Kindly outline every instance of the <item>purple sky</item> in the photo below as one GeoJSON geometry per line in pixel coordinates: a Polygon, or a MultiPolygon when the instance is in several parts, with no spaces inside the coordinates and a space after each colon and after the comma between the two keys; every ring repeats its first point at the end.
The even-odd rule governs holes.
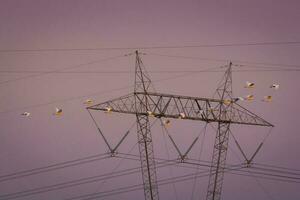
{"type": "MultiPolygon", "coordinates": [[[[296,41],[300,41],[300,2],[296,0],[256,0],[248,1],[232,0],[222,1],[170,0],[166,1],[158,0],[149,1],[135,0],[25,0],[0,0],[0,50],[17,49],[84,48],[113,47],[161,46],[296,41]]],[[[121,57],[71,69],[71,71],[134,71],[134,56],[125,56],[133,50],[112,50],[107,51],[29,52],[0,53],[0,125],[1,129],[0,152],[0,176],[23,170],[49,165],[55,163],[107,152],[106,147],[85,109],[84,100],[90,98],[99,103],[132,92],[134,73],[53,73],[27,78],[20,78],[36,73],[2,73],[6,70],[27,71],[45,71],[58,70],[109,57],[119,56],[121,57]],[[55,107],[62,107],[64,112],[61,117],[52,116],[55,107]],[[28,119],[19,114],[26,111],[32,114],[28,119]]],[[[173,78],[181,73],[151,73],[151,71],[202,70],[226,65],[230,59],[236,64],[244,64],[246,69],[259,69],[252,65],[237,61],[260,62],[300,66],[299,45],[219,47],[174,49],[147,49],[142,59],[150,74],[157,91],[192,96],[211,97],[222,75],[220,72],[192,73],[173,78]],[[185,59],[157,56],[153,54],[174,55],[215,59],[219,59],[224,61],[210,61],[198,59],[185,59]]],[[[300,149],[299,144],[300,138],[297,123],[299,123],[299,72],[283,71],[233,72],[234,94],[240,97],[252,92],[256,98],[253,102],[240,103],[276,126],[255,159],[255,162],[300,169],[299,153],[300,149]],[[244,88],[244,84],[247,80],[256,82],[257,87],[250,91],[244,88]],[[274,95],[273,103],[265,103],[261,101],[264,95],[274,95]],[[271,83],[279,83],[281,88],[277,91],[268,89],[271,83]]],[[[265,200],[300,199],[299,184],[259,179],[259,183],[254,178],[226,174],[223,189],[223,199],[265,200]]],[[[110,159],[0,183],[0,195],[11,193],[110,172],[121,159],[110,159]]],[[[59,200],[95,192],[108,190],[142,182],[140,173],[109,180],[103,185],[98,182],[42,194],[19,198],[23,200],[59,200]]],[[[112,143],[115,144],[134,121],[134,117],[96,113],[97,120],[112,143]]],[[[185,151],[205,124],[174,120],[170,129],[181,150],[185,151]]],[[[269,130],[264,128],[233,126],[233,133],[241,143],[247,154],[251,155],[269,130]]],[[[159,126],[154,126],[153,132],[155,155],[159,157],[173,159],[178,157],[169,140],[165,139],[159,126]]],[[[166,168],[157,169],[158,179],[194,172],[196,170],[176,167],[166,168]]],[[[201,157],[202,160],[210,160],[214,136],[214,129],[208,128],[201,157]]],[[[193,181],[175,184],[179,199],[191,199],[193,181]]],[[[194,199],[205,199],[207,186],[207,177],[198,179],[194,199]]],[[[238,163],[241,156],[232,139],[228,153],[228,163],[238,163]]],[[[109,197],[104,199],[143,199],[143,190],[109,197]]],[[[161,199],[175,199],[173,185],[167,185],[159,188],[161,199]]],[[[135,128],[119,149],[127,153],[136,142],[135,128]]],[[[139,162],[124,160],[118,170],[139,166],[139,162]]],[[[198,158],[202,142],[197,142],[191,153],[190,158],[198,158]]],[[[131,153],[139,154],[136,147],[131,153]]],[[[237,66],[233,70],[241,70],[237,66]]]]}

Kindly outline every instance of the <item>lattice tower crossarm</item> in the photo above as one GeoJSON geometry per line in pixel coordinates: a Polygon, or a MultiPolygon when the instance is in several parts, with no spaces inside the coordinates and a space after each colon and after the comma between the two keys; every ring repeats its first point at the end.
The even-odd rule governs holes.
{"type": "Polygon", "coordinates": [[[273,126],[272,124],[243,107],[233,100],[231,103],[231,109],[226,111],[219,119],[219,109],[221,105],[228,104],[227,100],[221,101],[223,100],[208,98],[203,98],[187,96],[146,92],[136,92],[111,100],[88,107],[91,110],[97,110],[107,112],[107,111],[112,112],[128,114],[133,114],[146,115],[159,118],[172,118],[186,120],[195,120],[209,122],[229,122],[232,124],[239,124],[261,126],[273,126]],[[145,105],[142,110],[135,107],[135,98],[140,99],[147,99],[147,109],[145,105]],[[184,113],[184,117],[180,117],[182,113],[184,113]]]}

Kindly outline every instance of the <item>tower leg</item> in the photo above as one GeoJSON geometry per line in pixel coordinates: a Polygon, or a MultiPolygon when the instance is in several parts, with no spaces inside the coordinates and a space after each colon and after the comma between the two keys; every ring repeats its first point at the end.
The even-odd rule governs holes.
{"type": "MultiPolygon", "coordinates": [[[[206,200],[221,200],[221,195],[222,187],[224,176],[225,165],[227,154],[229,137],[230,127],[230,123],[218,122],[218,127],[214,144],[213,151],[212,161],[210,171],[209,181],[207,193],[206,200]]],[[[223,81],[217,89],[217,93],[222,102],[226,99],[232,102],[232,74],[231,67],[232,63],[230,61],[228,68],[225,73],[223,81]]],[[[232,104],[227,105],[223,103],[220,103],[219,112],[219,120],[228,120],[231,116],[226,114],[229,110],[230,112],[232,108],[232,104]]]]}
{"type": "Polygon", "coordinates": [[[141,168],[143,180],[144,190],[145,200],[157,200],[159,199],[158,192],[157,181],[154,157],[153,149],[152,138],[150,130],[150,124],[148,116],[142,115],[136,115],[137,119],[137,128],[138,140],[140,156],[141,164],[141,168]]]}
{"type": "Polygon", "coordinates": [[[210,174],[208,188],[206,199],[207,200],[220,200],[221,198],[222,185],[224,177],[225,164],[227,155],[228,144],[230,123],[218,123],[218,129],[216,135],[214,147],[213,151],[212,164],[210,170],[210,174]]]}
{"type": "MultiPolygon", "coordinates": [[[[137,128],[139,151],[140,153],[141,167],[144,189],[145,200],[159,200],[157,181],[155,163],[154,156],[152,139],[149,119],[148,115],[138,114],[137,112],[136,116],[137,122],[137,128]]],[[[143,69],[143,65],[138,51],[136,51],[135,76],[135,86],[134,90],[135,94],[135,107],[137,111],[146,113],[149,109],[148,100],[146,96],[142,95],[139,96],[136,92],[142,92],[147,93],[147,92],[151,85],[151,81],[149,77],[148,77],[143,69]]]]}

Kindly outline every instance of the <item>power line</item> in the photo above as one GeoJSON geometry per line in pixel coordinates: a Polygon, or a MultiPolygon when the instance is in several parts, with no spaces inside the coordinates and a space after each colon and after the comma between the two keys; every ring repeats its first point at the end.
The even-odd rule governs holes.
{"type": "MultiPolygon", "coordinates": [[[[269,199],[274,200],[273,196],[270,193],[262,184],[257,178],[254,174],[254,173],[249,170],[250,169],[246,169],[247,171],[251,176],[257,183],[258,187],[259,185],[260,187],[263,192],[269,199]]],[[[272,128],[271,129],[268,134],[264,137],[263,141],[265,141],[268,136],[270,135],[272,128]]],[[[235,153],[236,157],[241,161],[240,157],[235,153]]],[[[237,142],[233,134],[231,132],[231,134],[236,142],[237,142]]],[[[232,148],[231,150],[233,151],[232,148]]]]}
{"type": "MultiPolygon", "coordinates": [[[[35,104],[27,106],[16,108],[9,110],[4,110],[0,111],[0,114],[2,114],[16,111],[21,110],[32,108],[43,107],[41,106],[51,105],[51,104],[64,102],[76,100],[88,97],[96,96],[113,92],[131,88],[134,86],[132,85],[128,85],[123,87],[106,90],[101,91],[93,93],[77,96],[72,97],[48,102],[39,104],[35,104]]],[[[195,73],[191,73],[188,72],[183,74],[167,77],[169,78],[158,79],[153,82],[162,82],[166,81],[180,78],[190,76],[195,75],[195,73]]],[[[213,69],[215,68],[210,68],[213,69]]],[[[205,70],[207,70],[206,68],[205,70]]]]}
{"type": "MultiPolygon", "coordinates": [[[[300,174],[296,172],[294,173],[293,173],[289,171],[278,170],[272,171],[272,169],[268,168],[258,168],[260,169],[250,166],[252,167],[242,167],[246,169],[253,170],[251,171],[260,175],[271,176],[276,176],[274,177],[282,178],[293,179],[297,181],[300,180],[300,174]],[[295,176],[288,176],[290,175],[297,175],[295,176]],[[274,173],[269,173],[269,172],[273,172],[274,173]]],[[[193,166],[211,167],[211,166],[209,161],[205,161],[194,159],[187,159],[190,160],[190,161],[186,161],[181,164],[185,164],[193,166]],[[189,162],[191,161],[195,161],[193,162],[189,162]]],[[[121,155],[124,155],[136,157],[137,159],[134,160],[138,161],[139,156],[138,155],[126,154],[121,153],[121,155]]],[[[226,169],[227,168],[231,168],[241,166],[240,164],[236,165],[227,165],[226,169]]],[[[156,160],[161,161],[167,161],[164,159],[156,158],[156,160]]],[[[248,173],[248,171],[242,170],[239,171],[248,173]]],[[[299,183],[300,183],[300,182],[296,182],[299,183]]]]}
{"type": "MultiPolygon", "coordinates": [[[[127,70],[122,70],[116,71],[118,70],[112,71],[67,71],[59,72],[61,71],[56,72],[44,71],[5,71],[1,70],[0,73],[7,73],[11,74],[16,73],[22,73],[26,74],[27,73],[49,73],[49,72],[53,74],[106,74],[104,75],[111,74],[124,74],[133,73],[133,71],[127,70]]],[[[157,73],[161,74],[162,73],[172,74],[185,73],[194,73],[217,72],[215,73],[225,72],[222,70],[153,70],[147,72],[152,73],[157,73]]],[[[231,71],[235,72],[299,72],[300,70],[300,69],[238,69],[234,70],[231,71]]],[[[13,81],[15,80],[10,80],[13,81]]]]}
{"type": "MultiPolygon", "coordinates": [[[[40,104],[31,105],[15,109],[9,110],[0,111],[0,115],[2,113],[12,112],[16,110],[20,110],[30,108],[39,107],[52,104],[55,103],[74,100],[90,96],[95,96],[100,94],[107,93],[119,90],[130,88],[130,86],[125,86],[127,87],[123,87],[105,91],[84,95],[54,101],[40,104]]],[[[9,82],[23,79],[28,78],[35,76],[41,76],[45,74],[54,73],[58,73],[62,70],[79,67],[84,65],[93,63],[94,62],[102,61],[116,58],[121,56],[114,56],[116,57],[112,57],[96,61],[88,62],[90,63],[81,64],[74,66],[64,68],[59,70],[51,71],[41,72],[41,74],[36,74],[24,77],[22,77],[18,79],[5,81],[5,82],[9,82]]],[[[220,71],[213,70],[209,69],[205,69],[207,70],[192,70],[174,71],[176,72],[168,71],[157,71],[157,73],[191,73],[191,74],[203,72],[222,72],[220,71]]],[[[174,79],[189,75],[190,74],[186,74],[178,76],[159,80],[156,81],[158,82],[166,80],[174,79]]],[[[295,70],[290,70],[286,69],[286,70],[283,71],[294,71],[295,70]]],[[[238,71],[237,69],[236,72],[243,72],[242,70],[238,71]]],[[[245,72],[249,72],[251,70],[245,70],[245,72]]],[[[164,55],[162,56],[167,56],[169,57],[171,55],[164,55]]],[[[270,69],[265,71],[271,71],[270,69]]],[[[284,70],[278,70],[278,71],[282,71],[284,70]]],[[[274,71],[276,71],[276,70],[271,70],[274,71]]],[[[179,56],[174,56],[177,57],[179,56]]]]}
{"type": "MultiPolygon", "coordinates": [[[[268,169],[265,169],[264,172],[254,171],[250,171],[252,172],[259,175],[270,176],[274,177],[283,178],[291,180],[300,181],[300,177],[294,177],[296,176],[292,177],[294,176],[283,175],[272,173],[267,173],[268,171],[268,169]]],[[[197,166],[198,164],[197,163],[187,162],[186,163],[188,164],[195,165],[197,166]]],[[[242,170],[238,170],[236,171],[245,172],[250,172],[248,171],[242,170]]],[[[249,169],[250,170],[252,170],[251,166],[249,169]]]]}
{"type": "MultiPolygon", "coordinates": [[[[107,179],[110,174],[112,178],[116,177],[132,174],[132,173],[124,173],[133,170],[137,170],[134,173],[139,172],[139,167],[136,168],[128,169],[101,175],[84,178],[57,184],[44,187],[37,188],[18,192],[4,195],[1,195],[0,198],[4,198],[3,197],[11,199],[12,198],[19,198],[21,194],[23,198],[24,195],[27,196],[57,190],[84,184],[96,182],[107,179]],[[104,179],[100,178],[104,176],[104,179]]],[[[89,156],[82,158],[55,164],[49,166],[37,168],[33,169],[6,175],[0,177],[14,179],[18,178],[32,175],[64,168],[66,167],[75,166],[79,164],[83,164],[85,163],[97,161],[98,155],[89,156]],[[88,160],[92,158],[92,160],[88,160]]],[[[163,163],[171,163],[176,164],[177,162],[173,160],[158,159],[163,163]]],[[[102,160],[112,156],[108,156],[101,159],[102,160]]],[[[128,153],[123,155],[133,155],[128,153]]],[[[129,157],[125,159],[130,159],[129,157]]]]}
{"type": "Polygon", "coordinates": [[[117,55],[119,56],[115,56],[104,58],[101,59],[88,62],[79,64],[66,67],[65,67],[61,69],[50,71],[44,72],[38,73],[40,74],[35,74],[22,77],[5,81],[0,82],[0,85],[8,83],[13,82],[30,78],[38,77],[59,72],[63,70],[79,68],[80,67],[86,66],[102,62],[115,59],[117,58],[124,57],[124,55],[117,55]]]}
{"type": "MultiPolygon", "coordinates": [[[[77,186],[87,184],[93,183],[101,181],[106,181],[113,178],[117,178],[122,176],[126,176],[140,172],[139,167],[135,167],[137,168],[133,168],[117,171],[112,172],[100,175],[92,176],[78,179],[70,181],[60,183],[42,187],[35,188],[33,189],[25,190],[13,193],[2,195],[0,197],[1,200],[6,200],[19,198],[49,192],[63,189],[77,186]]],[[[159,165],[159,167],[164,167],[169,165],[171,164],[166,164],[162,165],[159,165]]]]}
{"type": "MultiPolygon", "coordinates": [[[[108,191],[98,192],[85,195],[83,195],[72,198],[64,199],[67,200],[73,200],[77,199],[84,200],[88,200],[110,196],[123,193],[135,191],[142,189],[142,187],[140,187],[140,184],[136,184],[138,185],[126,186],[128,187],[119,188],[108,191]]],[[[158,185],[161,186],[159,185],[171,184],[177,182],[190,181],[192,177],[194,177],[196,174],[196,178],[206,177],[210,174],[206,173],[210,171],[202,171],[202,172],[187,174],[179,176],[177,176],[173,178],[169,178],[163,179],[158,180],[158,185]]],[[[229,169],[226,171],[235,170],[233,169],[229,169]]]]}
{"type": "Polygon", "coordinates": [[[130,86],[126,86],[126,87],[115,88],[110,90],[105,90],[93,93],[85,94],[86,95],[75,96],[68,98],[61,99],[48,102],[37,104],[30,105],[22,107],[15,108],[10,110],[4,110],[0,111],[0,114],[2,114],[16,111],[21,110],[32,108],[42,107],[45,106],[57,103],[65,102],[70,101],[76,100],[88,97],[95,96],[102,94],[104,94],[109,93],[126,89],[130,88],[130,86]]]}
{"type": "Polygon", "coordinates": [[[79,51],[102,51],[123,50],[132,50],[141,49],[139,50],[146,49],[175,49],[196,48],[202,48],[223,47],[238,47],[259,46],[265,46],[286,45],[296,45],[300,44],[300,41],[284,41],[280,42],[258,42],[236,43],[230,43],[208,44],[186,45],[165,45],[149,46],[145,46],[123,47],[106,47],[84,48],[50,48],[28,49],[4,49],[0,50],[0,53],[24,53],[33,52],[35,53],[40,52],[38,53],[45,52],[58,52],[79,51]]]}
{"type": "MultiPolygon", "coordinates": [[[[61,183],[32,189],[28,190],[21,191],[0,196],[0,199],[5,198],[6,200],[10,199],[14,199],[22,197],[29,196],[42,193],[49,192],[66,188],[72,187],[89,183],[92,183],[100,181],[105,181],[112,178],[116,178],[122,176],[130,175],[136,173],[138,173],[140,168],[136,167],[137,168],[132,168],[119,171],[115,171],[105,174],[94,176],[78,179],[71,181],[61,183]]],[[[179,163],[173,160],[164,160],[159,163],[159,168],[179,163]]],[[[119,158],[126,159],[128,158],[122,157],[119,158]]]]}
{"type": "Polygon", "coordinates": [[[288,171],[284,171],[276,169],[267,168],[259,167],[252,166],[251,169],[253,169],[261,171],[265,171],[277,173],[283,173],[287,174],[292,175],[300,176],[300,173],[288,171]]]}
{"type": "MultiPolygon", "coordinates": [[[[139,172],[139,167],[135,167],[137,168],[132,168],[109,173],[100,175],[83,178],[57,184],[32,189],[4,195],[0,195],[0,199],[5,198],[5,200],[18,198],[48,192],[76,186],[101,181],[105,181],[112,178],[116,178],[122,176],[130,175],[139,172]]],[[[264,173],[258,172],[251,172],[259,175],[266,175],[272,177],[266,177],[260,176],[260,178],[266,179],[283,181],[294,182],[293,179],[298,179],[300,178],[282,176],[277,174],[264,173]]],[[[198,166],[203,166],[208,167],[209,165],[198,163],[194,163],[186,162],[182,163],[175,160],[155,159],[160,161],[158,164],[158,168],[159,168],[176,164],[181,164],[196,165],[199,170],[198,166]]],[[[232,173],[239,175],[245,175],[244,173],[249,171],[238,169],[234,169],[240,173],[232,173]]],[[[227,170],[230,170],[239,166],[232,166],[230,167],[226,167],[227,170]]],[[[125,159],[132,159],[129,157],[119,157],[125,159]]],[[[139,161],[137,158],[133,160],[139,161]]],[[[195,173],[192,175],[196,175],[199,173],[195,173]]],[[[129,154],[123,154],[126,155],[131,155],[129,154]]],[[[181,167],[186,167],[185,165],[181,167]]],[[[135,156],[138,157],[140,156],[135,156]]]]}
{"type": "Polygon", "coordinates": [[[285,179],[279,178],[269,177],[258,175],[251,174],[251,176],[249,173],[233,172],[228,172],[226,173],[236,175],[248,177],[254,178],[253,177],[265,180],[277,181],[282,182],[289,183],[293,183],[300,184],[300,181],[295,180],[285,179]]]}
{"type": "MultiPolygon", "coordinates": [[[[8,181],[12,180],[29,176],[38,174],[52,171],[60,169],[63,169],[67,167],[71,167],[75,166],[92,162],[99,161],[110,157],[112,156],[107,153],[103,153],[105,154],[98,154],[72,160],[62,162],[53,164],[47,166],[35,168],[27,170],[16,172],[5,175],[1,175],[0,178],[0,182],[8,181]]],[[[132,129],[134,124],[129,128],[129,132],[132,129]]]]}
{"type": "MultiPolygon", "coordinates": [[[[125,187],[115,189],[107,191],[93,193],[70,198],[64,200],[73,200],[78,199],[87,200],[91,199],[100,198],[117,194],[121,194],[122,193],[136,191],[142,189],[141,184],[135,184],[137,185],[133,185],[125,187]],[[107,193],[109,194],[104,194],[107,193]]],[[[171,178],[162,179],[158,180],[159,185],[172,184],[176,182],[185,181],[189,180],[191,175],[194,175],[194,173],[185,175],[181,176],[178,176],[171,178]]],[[[203,177],[207,176],[207,174],[205,174],[203,177]]],[[[206,171],[205,171],[206,173],[208,172],[206,171]]]]}
{"type": "MultiPolygon", "coordinates": [[[[198,159],[200,162],[202,154],[204,148],[204,144],[206,133],[207,128],[207,124],[206,122],[205,127],[203,133],[201,144],[199,155],[198,159]]],[[[195,190],[197,183],[197,178],[196,176],[192,179],[194,179],[192,189],[191,196],[191,200],[195,199],[194,198],[195,190]]],[[[201,166],[197,166],[196,173],[199,171],[199,167],[201,166]]],[[[200,136],[199,134],[198,138],[200,136]]]]}
{"type": "Polygon", "coordinates": [[[279,169],[283,169],[291,171],[296,171],[300,172],[300,169],[290,168],[281,166],[277,166],[268,164],[257,163],[253,163],[253,165],[255,165],[267,167],[275,168],[279,169]]]}
{"type": "MultiPolygon", "coordinates": [[[[166,135],[169,134],[165,131],[165,127],[162,121],[162,119],[160,119],[162,132],[163,138],[163,140],[165,148],[167,155],[168,161],[170,158],[170,154],[168,148],[167,142],[166,140],[165,133],[166,135]]],[[[178,195],[175,183],[172,183],[172,185],[174,192],[175,199],[178,200],[178,195]]],[[[169,171],[168,169],[170,177],[172,178],[174,177],[173,172],[173,171],[172,167],[169,167],[169,171]]]]}
{"type": "Polygon", "coordinates": [[[231,59],[223,59],[209,58],[197,57],[189,56],[175,55],[163,54],[151,53],[147,53],[147,55],[151,55],[156,56],[174,58],[187,59],[198,60],[222,62],[228,62],[230,61],[234,63],[249,64],[249,65],[258,67],[265,66],[270,66],[275,67],[273,66],[285,67],[300,68],[300,65],[287,64],[262,62],[256,62],[239,60],[231,59]]]}
{"type": "MultiPolygon", "coordinates": [[[[143,189],[144,188],[140,186],[142,185],[137,184],[139,185],[126,186],[128,187],[119,188],[108,191],[99,192],[88,194],[75,197],[66,199],[64,200],[79,200],[77,199],[83,200],[87,200],[96,199],[120,194],[124,193],[131,192],[143,189]]],[[[193,176],[197,173],[185,175],[184,176],[185,178],[174,180],[177,177],[160,180],[158,181],[159,183],[158,185],[172,184],[175,182],[190,181],[191,179],[190,175],[191,176],[193,176]]],[[[240,174],[235,172],[227,171],[226,172],[226,173],[244,176],[250,176],[246,174],[240,174]]],[[[195,177],[198,178],[205,177],[209,175],[210,174],[204,174],[198,173],[199,174],[195,177]]]]}
{"type": "Polygon", "coordinates": [[[99,161],[105,159],[109,157],[107,153],[105,154],[99,154],[85,157],[77,159],[67,161],[46,166],[42,167],[34,168],[33,169],[16,172],[9,174],[0,176],[0,182],[8,181],[16,179],[25,177],[39,174],[65,168],[70,167],[76,166],[88,163],[93,162],[99,161]]]}
{"type": "MultiPolygon", "coordinates": [[[[70,101],[74,100],[91,96],[96,96],[100,94],[113,92],[125,89],[127,89],[134,86],[128,86],[124,87],[108,90],[98,92],[84,95],[78,96],[73,97],[59,100],[55,100],[55,101],[38,104],[31,105],[22,107],[16,109],[6,110],[0,111],[0,115],[2,113],[14,112],[13,111],[26,109],[31,108],[39,107],[48,105],[61,102],[70,101]]],[[[224,72],[222,71],[217,71],[212,69],[214,68],[209,68],[211,69],[199,70],[192,70],[172,71],[155,71],[158,73],[187,73],[185,74],[168,78],[164,79],[156,80],[156,82],[159,82],[174,79],[179,78],[197,73],[206,72],[224,72]]],[[[62,72],[59,70],[64,70],[68,68],[70,68],[69,67],[54,71],[41,72],[41,74],[37,74],[36,76],[40,76],[45,74],[54,73],[58,73],[62,72]]],[[[25,77],[21,77],[19,80],[32,77],[33,76],[27,76],[25,77]]],[[[235,72],[243,72],[243,70],[235,70],[235,72]]],[[[117,57],[106,58],[109,59],[118,57],[120,56],[115,56],[117,57]]],[[[75,66],[70,66],[73,67],[77,67],[81,65],[77,65],[75,66]]],[[[245,70],[245,72],[249,72],[251,70],[245,70]]],[[[8,80],[11,81],[17,81],[15,80],[8,80]]],[[[290,71],[288,69],[284,71],[290,71]]],[[[277,70],[279,71],[283,71],[284,70],[277,70]]],[[[272,71],[270,70],[265,70],[268,71],[272,71]]],[[[271,70],[274,71],[278,71],[276,70],[271,70]]],[[[109,72],[112,73],[114,72],[109,72]]]]}

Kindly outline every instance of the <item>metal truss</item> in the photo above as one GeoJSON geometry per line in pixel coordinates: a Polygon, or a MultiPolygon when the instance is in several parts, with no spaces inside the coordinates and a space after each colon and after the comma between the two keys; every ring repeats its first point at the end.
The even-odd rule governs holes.
{"type": "MultiPolygon", "coordinates": [[[[140,114],[139,112],[136,112],[137,129],[138,143],[140,155],[141,167],[144,188],[144,192],[145,200],[158,200],[159,198],[156,171],[154,156],[152,138],[150,127],[149,116],[140,114]]],[[[132,106],[137,110],[143,110],[147,109],[149,101],[147,97],[140,97],[135,93],[142,92],[147,93],[151,86],[151,81],[145,70],[142,62],[139,55],[138,51],[136,51],[135,75],[134,100],[132,106]]]]}
{"type": "Polygon", "coordinates": [[[213,150],[212,162],[211,164],[209,180],[207,193],[206,198],[206,200],[217,200],[221,199],[221,195],[222,187],[224,176],[226,160],[229,140],[230,123],[218,123],[218,127],[217,131],[214,145],[213,150]]]}
{"type": "Polygon", "coordinates": [[[127,114],[132,114],[136,115],[137,125],[137,131],[143,181],[145,198],[147,200],[159,200],[156,172],[151,132],[150,128],[149,117],[162,118],[170,118],[186,120],[196,120],[210,123],[214,122],[218,124],[218,127],[215,140],[206,200],[220,200],[224,175],[230,130],[230,124],[246,125],[263,126],[272,127],[273,125],[260,117],[251,112],[237,103],[238,99],[232,97],[232,85],[231,62],[225,73],[223,80],[216,91],[217,98],[203,98],[187,96],[167,94],[163,94],[155,92],[151,92],[151,81],[144,68],[138,52],[136,50],[135,79],[134,92],[130,94],[121,97],[88,107],[86,109],[103,111],[108,113],[113,112],[127,114]]]}
{"type": "Polygon", "coordinates": [[[144,189],[145,200],[155,200],[159,199],[156,173],[154,156],[152,138],[150,129],[150,125],[148,116],[142,115],[137,115],[137,131],[139,148],[141,164],[142,175],[143,179],[144,189]]]}
{"type": "Polygon", "coordinates": [[[226,99],[222,100],[217,99],[203,98],[175,95],[146,92],[137,92],[122,97],[99,104],[88,107],[88,109],[95,110],[99,110],[107,112],[115,112],[129,114],[147,115],[152,117],[179,118],[187,120],[196,120],[208,122],[221,122],[235,124],[241,124],[261,126],[274,126],[265,120],[246,109],[233,100],[226,99]],[[136,98],[140,100],[147,99],[147,103],[144,103],[143,106],[136,108],[135,103],[136,98]],[[226,109],[219,117],[220,108],[223,106],[230,106],[231,109],[226,109]]]}
{"type": "MultiPolygon", "coordinates": [[[[218,123],[218,127],[217,131],[214,145],[211,165],[210,172],[208,187],[206,198],[206,200],[220,200],[221,198],[222,187],[224,178],[224,173],[226,161],[228,146],[231,121],[224,121],[220,120],[218,123]]],[[[225,73],[224,77],[216,91],[218,97],[223,103],[226,98],[229,102],[233,101],[232,94],[232,79],[231,62],[228,68],[225,73]]],[[[230,104],[220,104],[217,117],[221,119],[228,115],[226,113],[232,113],[233,105],[229,103],[230,104]]],[[[231,117],[233,116],[228,116],[231,117]]]]}

